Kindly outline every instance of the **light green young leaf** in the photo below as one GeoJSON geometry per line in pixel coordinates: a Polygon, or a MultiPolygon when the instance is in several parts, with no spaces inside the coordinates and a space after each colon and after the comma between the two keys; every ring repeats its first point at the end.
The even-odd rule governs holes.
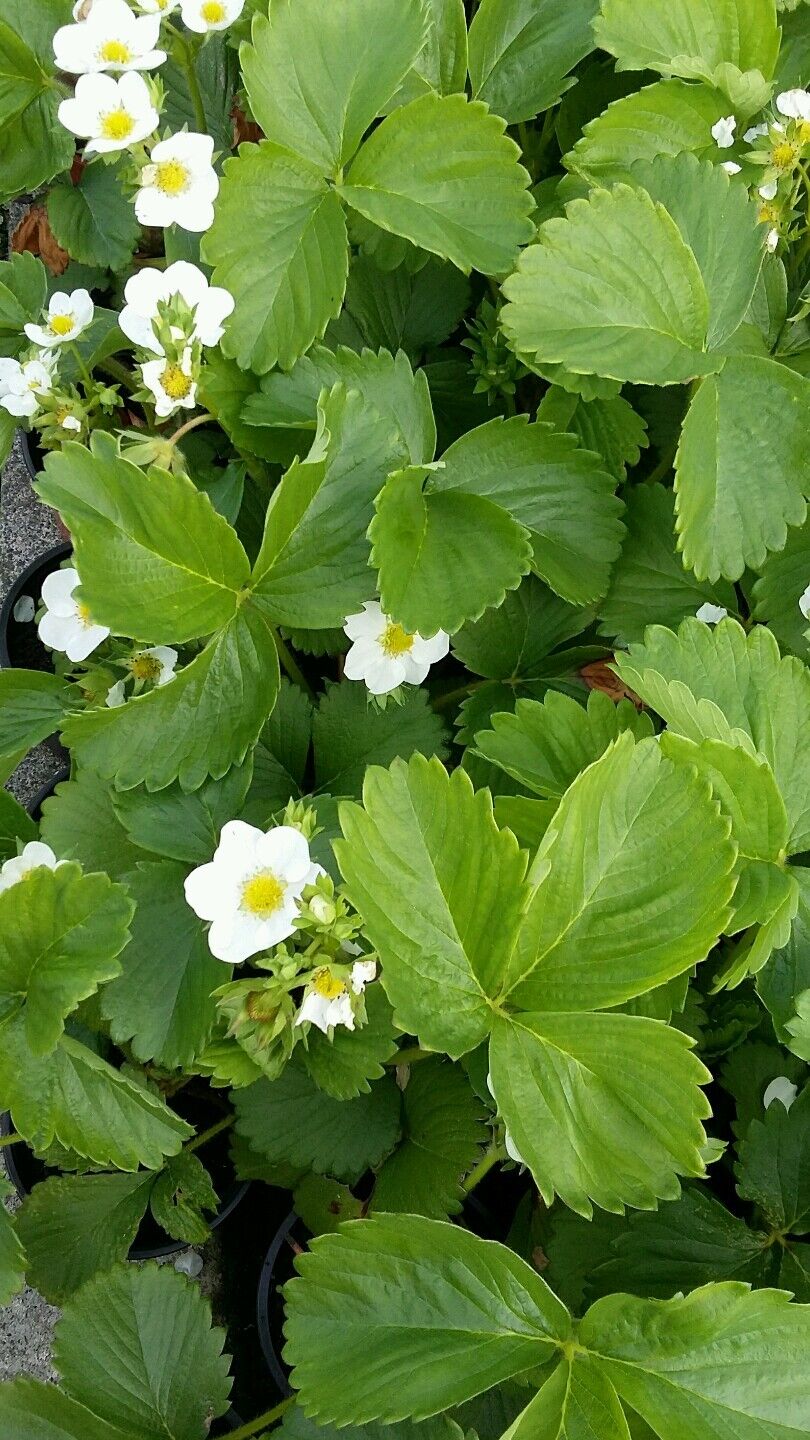
{"type": "Polygon", "coordinates": [[[210,1238],[211,1230],[205,1214],[213,1215],[217,1210],[219,1199],[207,1169],[197,1154],[185,1149],[168,1161],[156,1180],[150,1196],[150,1207],[153,1218],[169,1236],[190,1245],[203,1245],[210,1238]]]}
{"type": "Polygon", "coordinates": [[[738,1194],[758,1207],[771,1230],[783,1234],[805,1235],[810,1229],[810,1086],[806,1086],[787,1111],[779,1100],[772,1101],[761,1120],[752,1121],[740,1146],[736,1170],[738,1194]]]}
{"type": "Polygon", "coordinates": [[[239,155],[226,160],[214,223],[202,242],[202,257],[213,268],[213,282],[231,291],[237,303],[222,341],[223,354],[261,375],[278,365],[288,370],[323,334],[329,321],[339,313],[346,285],[349,252],[344,216],[338,195],[310,162],[266,140],[258,145],[242,144],[239,155]]]}
{"type": "Polygon", "coordinates": [[[428,636],[440,629],[452,634],[468,621],[480,618],[486,609],[500,606],[507,592],[516,589],[532,565],[531,533],[502,507],[485,497],[458,489],[434,488],[426,471],[413,467],[392,474],[376,499],[376,513],[367,533],[372,544],[371,563],[378,571],[378,586],[382,607],[409,630],[428,636]]]}
{"type": "Polygon", "coordinates": [[[712,0],[647,0],[642,14],[632,0],[601,0],[601,13],[594,24],[596,44],[617,57],[619,69],[656,70],[663,74],[680,74],[689,79],[699,75],[709,79],[718,66],[733,65],[742,71],[757,70],[767,79],[772,77],[778,54],[780,37],[774,0],[726,0],[719,6],[712,0]]]}
{"type": "Polygon", "coordinates": [[[55,1335],[54,1358],[68,1396],[126,1434],[129,1440],[198,1440],[212,1419],[226,1412],[231,1383],[228,1373],[228,1357],[222,1355],[225,1331],[212,1327],[210,1305],[195,1286],[168,1267],[148,1266],[120,1266],[85,1286],[66,1306],[55,1335]]]}
{"type": "Polygon", "coordinates": [[[545,798],[558,801],[580,773],[601,756],[623,731],[630,730],[638,740],[653,735],[653,728],[649,717],[638,712],[632,702],[624,700],[617,705],[598,690],[589,694],[586,708],[570,697],[550,689],[543,702],[518,700],[514,713],[495,714],[491,720],[492,729],[479,732],[475,738],[475,753],[498,766],[529,790],[545,798]]]}
{"type": "Polygon", "coordinates": [[[752,1290],[741,1282],[731,1281],[706,1286],[687,1296],[665,1301],[636,1299],[620,1294],[596,1302],[580,1324],[579,1342],[599,1356],[598,1362],[624,1401],[648,1423],[660,1440],[695,1440],[733,1435],[736,1440],[797,1440],[806,1432],[808,1407],[806,1355],[810,1337],[810,1307],[790,1305],[786,1293],[774,1290],[752,1290]]]}
{"type": "Polygon", "coordinates": [[[385,109],[389,110],[406,103],[429,90],[434,90],[443,95],[461,92],[465,89],[467,70],[468,36],[464,0],[427,0],[428,22],[427,40],[414,65],[385,109]]]}
{"type": "Polygon", "coordinates": [[[522,1008],[535,1010],[590,1009],[619,1004],[663,983],[705,959],[729,920],[737,848],[729,838],[730,826],[704,780],[665,759],[655,740],[635,741],[627,731],[569,787],[538,851],[529,875],[538,883],[503,989],[522,1008]],[[689,865],[673,865],[673,856],[689,857],[689,865]]]}
{"type": "Polygon", "coordinates": [[[12,1299],[23,1287],[27,1262],[26,1254],[11,1216],[2,1202],[14,1193],[13,1185],[0,1175],[0,1307],[8,1305],[12,1299]]]}
{"type": "Polygon", "coordinates": [[[711,158],[718,152],[711,132],[712,126],[729,111],[729,101],[725,95],[705,85],[697,85],[674,79],[662,80],[614,100],[603,113],[585,125],[581,136],[563,160],[566,168],[593,184],[609,185],[618,181],[632,183],[634,165],[641,160],[652,160],[658,156],[674,156],[684,152],[711,158]]]}
{"type": "Polygon", "coordinates": [[[209,777],[220,778],[233,766],[241,763],[258,736],[276,698],[279,682],[278,658],[272,630],[259,608],[245,603],[228,626],[217,634],[170,684],[129,700],[122,708],[95,709],[73,717],[65,726],[65,739],[80,761],[126,790],[145,783],[148,790],[161,790],[177,779],[183,789],[195,790],[209,777]]]}
{"type": "Polygon", "coordinates": [[[212,633],[235,618],[249,573],[249,562],[240,541],[228,523],[215,512],[208,497],[186,477],[162,471],[145,472],[118,456],[113,438],[96,431],[92,451],[73,443],[48,458],[44,475],[36,484],[39,497],[59,510],[71,530],[76,564],[82,579],[81,595],[96,620],[121,634],[154,644],[180,643],[212,633]]]}
{"type": "Polygon", "coordinates": [[[47,272],[41,260],[28,252],[11,255],[8,260],[0,261],[0,353],[4,356],[17,356],[28,343],[24,331],[24,326],[41,312],[46,302],[47,292],[47,272]]]}
{"type": "Polygon", "coordinates": [[[127,943],[133,906],[125,890],[102,874],[85,875],[76,864],[66,863],[53,870],[39,866],[0,894],[0,1014],[4,1020],[20,1018],[28,1045],[35,1056],[51,1055],[63,1032],[65,1018],[104,983],[121,972],[118,956],[127,943]]]}
{"type": "Polygon", "coordinates": [[[102,1009],[116,1043],[130,1043],[135,1057],[172,1069],[191,1066],[211,1035],[217,1012],[211,993],[222,981],[222,964],[211,956],[203,929],[184,899],[185,866],[166,862],[140,865],[127,877],[129,891],[136,903],[130,943],[122,953],[118,977],[103,989],[102,1009]]]}
{"type": "Polygon", "coordinates": [[[421,1044],[458,1058],[481,1042],[489,1032],[492,1020],[491,996],[501,987],[529,893],[525,883],[526,857],[510,832],[497,829],[488,791],[475,792],[466,773],[457,769],[450,777],[442,765],[416,754],[408,764],[396,760],[387,771],[373,767],[366,772],[362,807],[350,803],[340,807],[344,839],[334,845],[349,897],[362,916],[368,937],[381,956],[383,981],[401,1028],[419,1036],[421,1044]]]}
{"type": "Polygon", "coordinates": [[[146,1209],[154,1178],[153,1172],[139,1171],[133,1174],[106,1174],[52,1177],[36,1185],[25,1199],[18,1218],[18,1232],[27,1249],[29,1282],[52,1304],[61,1304],[90,1279],[126,1259],[146,1209]]]}
{"type": "Polygon", "coordinates": [[[199,864],[209,860],[217,846],[222,826],[240,812],[249,788],[253,767],[253,756],[249,753],[243,764],[234,766],[220,780],[206,780],[199,789],[189,795],[175,784],[153,795],[141,789],[114,793],[113,801],[116,817],[129,839],[130,871],[145,858],[143,851],[173,860],[199,864]]]}
{"type": "Polygon", "coordinates": [[[307,0],[272,0],[269,17],[258,12],[252,24],[251,43],[241,46],[240,60],[251,111],[267,139],[316,166],[323,175],[334,179],[353,156],[370,125],[383,110],[421,52],[427,38],[428,15],[424,0],[307,0]]]}
{"type": "Polygon", "coordinates": [[[490,1047],[491,1082],[498,1108],[514,1145],[530,1169],[544,1202],[550,1206],[555,1194],[574,1211],[590,1217],[593,1203],[618,1214],[628,1205],[651,1210],[659,1199],[671,1199],[679,1194],[678,1175],[700,1176],[706,1173],[700,1150],[706,1139],[702,1123],[711,1110],[700,1089],[712,1076],[691,1052],[692,1038],[653,1019],[619,1014],[545,1013],[504,1015],[495,1022],[490,1047]]]}
{"type": "Polygon", "coordinates": [[[660,385],[678,383],[719,370],[723,359],[706,353],[709,316],[708,297],[696,260],[667,211],[642,191],[618,184],[612,191],[594,190],[588,200],[574,200],[567,208],[566,219],[550,219],[540,229],[537,243],[523,252],[516,271],[503,287],[508,303],[501,313],[501,325],[514,351],[540,363],[561,362],[576,373],[597,374],[620,381],[660,385]],[[611,275],[611,286],[604,286],[605,273],[611,275]]]}
{"type": "Polygon", "coordinates": [[[698,743],[707,738],[720,739],[758,753],[770,763],[792,827],[788,848],[791,854],[810,848],[810,799],[802,779],[810,762],[810,673],[795,657],[780,657],[775,638],[762,626],[747,634],[738,623],[728,618],[713,628],[693,619],[684,621],[676,634],[660,626],[649,627],[644,644],[631,646],[627,654],[618,658],[615,667],[621,678],[677,732],[698,743]],[[773,724],[773,715],[779,715],[778,727],[773,724]]]}
{"type": "Polygon", "coordinates": [[[562,7],[553,0],[481,0],[469,31],[469,66],[473,96],[484,101],[510,124],[530,119],[554,105],[576,81],[569,73],[594,47],[592,23],[598,12],[599,0],[574,0],[562,7]]]}
{"type": "Polygon", "coordinates": [[[403,1139],[378,1172],[372,1202],[372,1213],[383,1211],[424,1215],[439,1219],[461,1211],[463,1196],[460,1180],[473,1166],[488,1135],[485,1108],[475,1094],[463,1070],[437,1057],[413,1067],[403,1094],[403,1139]]]}
{"type": "Polygon", "coordinates": [[[749,356],[729,358],[720,375],[707,377],[692,400],[684,424],[676,460],[676,505],[679,545],[685,563],[699,578],[738,580],[747,566],[760,569],[766,561],[768,551],[784,549],[790,526],[803,525],[807,512],[806,498],[810,495],[810,473],[804,440],[810,417],[810,381],[771,359],[749,356]]]}
{"type": "Polygon", "coordinates": [[[532,238],[530,178],[519,162],[519,148],[505,133],[505,122],[479,102],[469,102],[463,95],[441,96],[431,92],[391,113],[363,144],[338,191],[348,204],[375,224],[453,262],[466,273],[475,268],[486,274],[503,275],[511,270],[520,247],[532,238]]]}
{"type": "Polygon", "coordinates": [[[802,526],[789,528],[785,547],[768,555],[759,577],[753,587],[754,615],[757,620],[767,625],[775,635],[782,649],[787,649],[806,659],[810,650],[807,632],[810,624],[799,609],[799,601],[807,587],[810,570],[810,521],[806,520],[802,526]]]}
{"type": "Polygon", "coordinates": [[[47,197],[47,215],[54,237],[73,259],[85,265],[121,270],[128,267],[141,232],[130,196],[125,188],[120,167],[96,163],[84,167],[77,185],[70,180],[54,186],[47,197]]]}
{"type": "Polygon", "coordinates": [[[503,1380],[541,1365],[572,1334],[569,1312],[532,1268],[504,1245],[484,1241],[457,1226],[420,1217],[380,1215],[344,1225],[336,1235],[321,1236],[298,1262],[299,1276],[287,1286],[286,1361],[294,1366],[293,1380],[303,1411],[323,1423],[356,1424],[377,1418],[391,1424],[405,1418],[422,1419],[475,1396],[503,1380]],[[402,1306],[401,1297],[417,1295],[421,1303],[402,1306]],[[352,1374],[352,1387],[345,1386],[347,1370],[352,1374]]]}
{"type": "Polygon", "coordinates": [[[577,1354],[572,1358],[563,1360],[506,1432],[502,1440],[630,1440],[630,1433],[624,1413],[615,1390],[598,1364],[585,1354],[577,1354]]]}
{"type": "Polygon", "coordinates": [[[425,689],[409,686],[402,704],[381,711],[371,706],[364,686],[344,681],[341,685],[328,684],[313,718],[316,790],[342,796],[361,795],[365,773],[370,765],[387,766],[398,756],[407,761],[415,751],[429,757],[448,758],[442,719],[431,709],[425,689]]]}
{"type": "Polygon", "coordinates": [[[319,402],[319,426],[308,459],[294,463],[271,497],[261,549],[254,567],[252,584],[258,605],[276,623],[317,628],[342,625],[347,615],[357,612],[373,590],[366,533],[373,514],[374,499],[391,471],[400,463],[404,455],[388,421],[358,393],[338,385],[319,402]]]}
{"type": "Polygon", "coordinates": [[[70,780],[60,782],[42,805],[39,836],[60,858],[75,860],[86,872],[103,871],[112,879],[121,881],[144,856],[130,841],[114,810],[110,786],[91,770],[83,769],[70,780]]]}

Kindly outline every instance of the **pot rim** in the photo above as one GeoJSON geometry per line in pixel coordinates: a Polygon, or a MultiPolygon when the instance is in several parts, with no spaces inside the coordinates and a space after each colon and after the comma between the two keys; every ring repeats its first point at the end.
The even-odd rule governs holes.
{"type": "Polygon", "coordinates": [[[17,668],[12,662],[8,648],[7,636],[14,606],[31,578],[45,566],[50,566],[51,571],[58,569],[60,562],[72,553],[73,547],[69,542],[62,541],[39,554],[29,563],[10,585],[0,608],[0,668],[17,668]]]}
{"type": "Polygon", "coordinates": [[[269,1302],[271,1289],[275,1288],[274,1269],[281,1247],[295,1224],[300,1218],[293,1208],[279,1226],[268,1249],[260,1274],[257,1291],[257,1324],[262,1352],[269,1371],[283,1397],[287,1397],[293,1393],[276,1347],[269,1321],[269,1302]]]}

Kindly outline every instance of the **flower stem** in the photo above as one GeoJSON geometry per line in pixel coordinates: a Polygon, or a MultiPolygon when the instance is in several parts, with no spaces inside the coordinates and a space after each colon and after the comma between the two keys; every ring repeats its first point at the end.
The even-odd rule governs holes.
{"type": "Polygon", "coordinates": [[[173,435],[168,438],[170,444],[175,445],[187,434],[210,421],[214,421],[215,417],[207,411],[188,421],[176,430],[173,435]]]}
{"type": "Polygon", "coordinates": [[[313,703],[317,703],[317,697],[314,690],[307,680],[288,647],[274,627],[273,633],[279,659],[282,668],[290,679],[307,693],[313,703]]]}
{"type": "Polygon", "coordinates": [[[0,1136],[0,1148],[12,1145],[18,1143],[25,1143],[24,1138],[20,1134],[15,1131],[11,1131],[10,1133],[0,1136]]]}
{"type": "Polygon", "coordinates": [[[268,1411],[234,1431],[230,1435],[230,1440],[248,1440],[273,1424],[295,1403],[296,1397],[291,1395],[268,1411]]]}
{"type": "Polygon", "coordinates": [[[235,1116],[232,1114],[225,1117],[201,1133],[183,1147],[186,1153],[193,1153],[202,1147],[218,1135],[231,1128],[235,1121],[235,1116]]]}
{"type": "Polygon", "coordinates": [[[75,342],[71,342],[68,347],[76,360],[85,388],[88,393],[93,384],[92,378],[87,368],[77,344],[75,342]]]}
{"type": "Polygon", "coordinates": [[[124,365],[112,358],[108,358],[99,364],[99,369],[115,380],[124,385],[130,390],[133,388],[135,378],[131,372],[127,370],[124,365]]]}
{"type": "Polygon", "coordinates": [[[501,1146],[492,1146],[478,1164],[462,1182],[461,1187],[466,1194],[471,1193],[495,1165],[507,1158],[505,1149],[501,1146]]]}
{"type": "Polygon", "coordinates": [[[195,55],[192,45],[186,41],[183,46],[183,61],[188,80],[190,96],[193,106],[199,133],[208,134],[208,126],[203,99],[196,70],[195,55]]]}

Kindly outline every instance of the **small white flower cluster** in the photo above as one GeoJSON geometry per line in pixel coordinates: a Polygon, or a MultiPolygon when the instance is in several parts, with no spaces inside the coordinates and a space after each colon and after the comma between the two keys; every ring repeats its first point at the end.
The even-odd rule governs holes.
{"type": "MultiPolygon", "coordinates": [[[[73,342],[89,327],[94,317],[94,306],[89,292],[83,288],[68,294],[59,291],[51,297],[48,309],[42,323],[28,322],[24,328],[27,337],[37,349],[26,359],[0,358],[0,406],[17,419],[32,418],[40,411],[43,399],[53,391],[60,347],[73,342]]],[[[60,420],[61,425],[68,433],[81,431],[81,422],[67,410],[60,420]]]]}
{"type": "MultiPolygon", "coordinates": [[[[743,143],[752,148],[741,158],[751,165],[762,167],[761,181],[755,187],[760,201],[759,220],[768,226],[765,243],[768,253],[775,253],[787,228],[796,191],[795,176],[810,141],[810,92],[799,87],[777,94],[774,103],[774,112],[769,119],[749,127],[743,134],[743,143]],[[759,144],[764,139],[768,142],[762,149],[759,144]]],[[[737,120],[734,114],[719,119],[711,128],[711,134],[720,150],[729,150],[736,144],[737,120]]],[[[743,166],[735,160],[729,159],[722,162],[722,168],[730,175],[740,174],[743,166]]]]}
{"type": "Polygon", "coordinates": [[[216,345],[222,337],[224,322],[234,309],[234,299],[226,289],[211,286],[200,268],[179,260],[162,271],[146,267],[131,278],[125,288],[125,305],[119,319],[120,328],[136,347],[153,358],[144,358],[140,366],[143,383],[153,396],[157,418],[163,419],[183,408],[193,409],[195,405],[202,348],[216,345]]]}

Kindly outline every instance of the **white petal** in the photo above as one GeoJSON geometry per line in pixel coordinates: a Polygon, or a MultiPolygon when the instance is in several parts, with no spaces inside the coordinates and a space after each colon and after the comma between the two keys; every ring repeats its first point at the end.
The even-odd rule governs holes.
{"type": "Polygon", "coordinates": [[[426,678],[430,668],[427,662],[417,662],[412,655],[407,655],[402,657],[404,668],[404,682],[413,685],[420,685],[426,678]]]}
{"type": "Polygon", "coordinates": [[[8,413],[17,418],[30,417],[34,415],[39,407],[38,401],[34,393],[30,392],[25,396],[7,395],[0,398],[0,404],[8,413]]]}
{"type": "Polygon", "coordinates": [[[12,614],[15,622],[21,624],[29,623],[35,618],[35,606],[33,598],[29,595],[23,594],[17,601],[13,608],[12,614]]]}
{"type": "Polygon", "coordinates": [[[234,297],[223,287],[211,287],[197,304],[195,315],[195,330],[197,337],[203,345],[209,347],[217,344],[222,337],[224,321],[231,315],[235,306],[234,297]]]}
{"type": "Polygon", "coordinates": [[[728,148],[733,145],[737,118],[733,115],[720,118],[711,128],[711,133],[719,148],[728,148]]]}
{"type": "Polygon", "coordinates": [[[715,605],[710,602],[704,602],[696,612],[696,618],[701,621],[707,624],[716,624],[720,621],[728,616],[728,610],[724,607],[715,605]]]}
{"type": "Polygon", "coordinates": [[[722,162],[721,168],[731,176],[735,175],[741,172],[741,166],[735,162],[731,161],[722,162]]]}
{"type": "Polygon", "coordinates": [[[257,849],[260,860],[288,883],[302,882],[308,873],[311,863],[308,841],[297,827],[282,825],[275,827],[263,835],[257,849]]]}
{"type": "Polygon", "coordinates": [[[179,293],[189,306],[193,308],[203,301],[209,290],[207,278],[197,266],[185,261],[177,261],[170,265],[164,273],[165,293],[167,297],[179,293]]]}
{"type": "Polygon", "coordinates": [[[124,705],[126,700],[125,689],[125,681],[122,679],[112,685],[108,690],[105,700],[105,705],[109,708],[119,708],[124,705]]]}
{"type": "Polygon", "coordinates": [[[344,675],[351,680],[362,680],[369,668],[379,660],[386,657],[378,639],[370,637],[363,637],[353,643],[345,657],[344,664],[344,675]]]}
{"type": "Polygon", "coordinates": [[[357,994],[361,994],[366,985],[375,979],[377,970],[376,961],[357,961],[352,968],[350,980],[353,991],[357,994]]]}
{"type": "Polygon", "coordinates": [[[406,677],[406,668],[401,657],[381,657],[368,667],[363,678],[368,689],[373,694],[381,694],[388,693],[404,682],[406,677]]]}
{"type": "Polygon", "coordinates": [[[804,89],[796,88],[780,93],[777,97],[775,102],[777,110],[785,117],[806,120],[810,120],[810,94],[804,89]]]}
{"type": "Polygon", "coordinates": [[[68,658],[75,663],[83,661],[109,637],[110,632],[109,628],[94,624],[82,624],[65,647],[68,658]]]}
{"type": "Polygon", "coordinates": [[[415,638],[411,653],[413,659],[419,663],[433,664],[446,657],[449,651],[450,642],[448,634],[440,630],[431,639],[425,639],[417,634],[415,638]]]}
{"type": "Polygon", "coordinates": [[[315,991],[310,991],[305,996],[295,1023],[297,1026],[307,1022],[312,1023],[326,1035],[329,1028],[328,1013],[330,1003],[326,997],[322,996],[315,991]]]}
{"type": "Polygon", "coordinates": [[[349,638],[354,641],[365,638],[379,638],[384,632],[388,621],[377,601],[365,602],[362,611],[347,618],[344,624],[344,631],[349,638]]]}
{"type": "Polygon", "coordinates": [[[228,964],[237,965],[266,948],[261,933],[262,922],[255,917],[242,912],[236,912],[215,919],[208,933],[209,948],[214,957],[228,964]]]}
{"type": "Polygon", "coordinates": [[[753,144],[757,139],[768,134],[768,127],[767,123],[762,123],[749,128],[744,134],[744,141],[749,144],[753,144]]]}
{"type": "Polygon", "coordinates": [[[798,603],[800,611],[804,618],[810,620],[810,583],[800,598],[798,603]]]}
{"type": "Polygon", "coordinates": [[[264,837],[264,832],[257,827],[238,820],[227,821],[222,828],[216,858],[230,865],[238,864],[248,871],[255,865],[259,845],[264,837]]]}
{"type": "Polygon", "coordinates": [[[798,1093],[798,1087],[785,1076],[779,1076],[769,1083],[763,1095],[763,1104],[766,1111],[774,1101],[779,1100],[786,1110],[789,1110],[798,1093]]]}
{"type": "Polygon", "coordinates": [[[50,573],[43,582],[41,589],[41,597],[48,610],[59,616],[74,617],[78,614],[77,602],[73,597],[73,593],[81,582],[77,569],[68,566],[50,573]]]}
{"type": "Polygon", "coordinates": [[[223,910],[221,881],[216,862],[211,861],[193,870],[185,879],[184,888],[186,902],[199,918],[208,921],[214,920],[223,910]]]}
{"type": "Polygon", "coordinates": [[[778,181],[775,179],[758,187],[758,193],[763,199],[772,200],[776,196],[778,188],[778,181]]]}

